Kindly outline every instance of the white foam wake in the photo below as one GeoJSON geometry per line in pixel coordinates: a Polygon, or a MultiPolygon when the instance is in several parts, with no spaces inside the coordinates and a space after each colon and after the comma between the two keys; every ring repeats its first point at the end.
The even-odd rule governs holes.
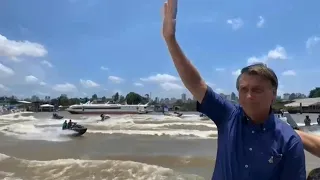
{"type": "Polygon", "coordinates": [[[9,136],[13,136],[20,139],[27,140],[36,140],[55,141],[67,141],[72,139],[68,135],[72,135],[76,132],[73,131],[63,130],[59,127],[37,127],[31,124],[27,124],[15,123],[17,124],[12,124],[0,127],[0,132],[4,133],[4,134],[9,136]]]}
{"type": "Polygon", "coordinates": [[[182,136],[189,137],[195,137],[205,139],[216,139],[217,135],[217,131],[209,131],[189,130],[144,130],[89,130],[86,132],[91,133],[110,134],[114,134],[133,135],[140,135],[159,136],[163,136],[180,137],[184,137],[182,136]]]}
{"type": "MultiPolygon", "coordinates": [[[[109,160],[91,160],[69,159],[60,159],[47,161],[43,161],[19,159],[14,157],[10,157],[6,155],[2,154],[0,157],[5,156],[7,160],[9,158],[17,164],[16,172],[5,172],[0,175],[1,176],[7,175],[7,178],[18,179],[19,177],[23,179],[23,173],[19,175],[19,172],[28,172],[27,176],[35,180],[67,179],[100,179],[98,180],[107,179],[117,179],[140,180],[160,180],[173,179],[177,180],[198,179],[205,179],[199,176],[191,174],[185,174],[177,172],[171,169],[153,165],[131,161],[109,160]]],[[[4,162],[0,161],[0,164],[4,162]]]]}

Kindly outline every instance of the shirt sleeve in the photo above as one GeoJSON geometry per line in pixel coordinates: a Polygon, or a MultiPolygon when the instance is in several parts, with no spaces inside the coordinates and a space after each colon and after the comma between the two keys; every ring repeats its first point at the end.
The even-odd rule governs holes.
{"type": "Polygon", "coordinates": [[[236,106],[229,101],[224,98],[220,95],[214,92],[210,86],[207,86],[207,90],[203,99],[201,103],[200,104],[197,100],[197,111],[198,111],[206,115],[212,120],[213,120],[215,124],[216,124],[218,128],[222,123],[227,121],[230,117],[232,113],[236,110],[236,106]]]}
{"type": "Polygon", "coordinates": [[[280,178],[282,180],[305,180],[306,178],[305,156],[304,152],[304,148],[302,142],[297,138],[296,142],[295,140],[294,142],[289,149],[284,158],[283,169],[281,173],[280,178]]]}

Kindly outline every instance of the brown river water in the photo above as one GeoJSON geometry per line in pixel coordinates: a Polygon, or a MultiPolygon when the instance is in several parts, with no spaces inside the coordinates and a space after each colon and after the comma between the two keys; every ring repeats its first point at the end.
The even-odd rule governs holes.
{"type": "MultiPolygon", "coordinates": [[[[67,112],[62,112],[58,114],[87,127],[88,131],[82,137],[71,137],[72,131],[62,131],[61,127],[64,120],[51,120],[52,113],[36,113],[28,115],[10,115],[0,116],[0,179],[47,180],[57,179],[62,180],[104,180],[177,180],[210,179],[213,171],[217,147],[217,129],[213,122],[200,120],[198,113],[186,113],[181,118],[164,116],[159,114],[147,115],[116,115],[103,122],[98,122],[100,115],[72,115],[67,112]]],[[[320,166],[320,160],[306,152],[307,169],[310,170],[320,166]]],[[[294,120],[301,123],[305,115],[293,115],[294,120]]],[[[310,115],[311,119],[317,115],[310,115]]]]}

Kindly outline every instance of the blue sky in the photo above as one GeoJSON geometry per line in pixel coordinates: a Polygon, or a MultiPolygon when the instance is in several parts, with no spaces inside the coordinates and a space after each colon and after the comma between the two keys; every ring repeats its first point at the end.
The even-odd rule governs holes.
{"type": "MultiPolygon", "coordinates": [[[[50,1],[38,0],[28,1],[6,0],[0,2],[0,94],[14,94],[19,96],[44,95],[57,96],[63,93],[73,96],[90,96],[94,93],[109,96],[118,90],[124,95],[131,91],[143,94],[152,92],[152,96],[167,97],[181,97],[180,94],[186,91],[180,81],[161,35],[161,10],[164,0],[62,0],[50,1]]],[[[238,70],[249,63],[263,61],[276,71],[280,81],[279,94],[286,92],[300,92],[308,94],[309,90],[319,85],[317,79],[320,75],[320,13],[318,9],[320,2],[315,0],[304,2],[298,0],[268,1],[249,0],[245,1],[215,0],[180,0],[179,4],[177,28],[177,38],[186,54],[198,69],[205,80],[218,92],[230,93],[235,90],[235,81],[238,70]]]]}

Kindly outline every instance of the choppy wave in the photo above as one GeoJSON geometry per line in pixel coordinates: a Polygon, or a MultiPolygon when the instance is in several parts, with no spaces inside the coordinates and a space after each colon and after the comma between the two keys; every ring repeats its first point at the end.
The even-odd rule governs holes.
{"type": "MultiPolygon", "coordinates": [[[[167,137],[174,138],[192,138],[211,139],[215,139],[217,135],[217,129],[215,125],[212,121],[200,121],[198,115],[187,115],[182,118],[159,115],[123,115],[121,116],[111,116],[111,118],[103,122],[99,121],[100,117],[98,116],[84,116],[78,119],[74,119],[72,120],[86,126],[88,129],[87,134],[116,135],[126,136],[126,135],[167,137]]],[[[21,116],[8,115],[4,118],[0,117],[0,123],[4,123],[0,127],[0,132],[6,135],[21,139],[28,140],[62,141],[72,140],[70,136],[74,131],[65,131],[61,130],[61,126],[65,119],[59,120],[54,120],[50,117],[39,119],[35,118],[32,116],[24,117],[24,121],[16,121],[21,119],[21,116]]]]}
{"type": "Polygon", "coordinates": [[[0,166],[1,170],[0,175],[0,179],[30,179],[34,180],[71,179],[88,179],[92,180],[97,179],[101,180],[105,179],[124,180],[166,180],[203,179],[205,178],[192,174],[184,174],[168,168],[131,161],[111,160],[90,160],[68,159],[61,159],[46,161],[26,160],[8,156],[4,154],[0,154],[0,166]],[[13,173],[10,166],[15,166],[15,170],[13,173]]]}
{"type": "MultiPolygon", "coordinates": [[[[159,115],[120,115],[111,116],[111,118],[103,122],[99,121],[100,117],[98,116],[83,116],[72,120],[86,126],[88,130],[86,135],[94,134],[98,135],[131,136],[138,136],[180,138],[217,139],[217,126],[210,120],[206,121],[200,120],[199,115],[185,115],[182,118],[159,115]]],[[[61,126],[65,119],[59,120],[53,120],[50,116],[46,118],[38,119],[32,116],[27,116],[27,117],[17,114],[8,114],[10,115],[0,116],[0,132],[6,135],[21,139],[28,140],[62,141],[67,141],[72,139],[69,135],[73,135],[73,131],[65,131],[61,130],[61,126]]],[[[320,134],[320,129],[310,133],[320,134]]],[[[298,123],[299,125],[303,125],[303,123],[298,123]]]]}

